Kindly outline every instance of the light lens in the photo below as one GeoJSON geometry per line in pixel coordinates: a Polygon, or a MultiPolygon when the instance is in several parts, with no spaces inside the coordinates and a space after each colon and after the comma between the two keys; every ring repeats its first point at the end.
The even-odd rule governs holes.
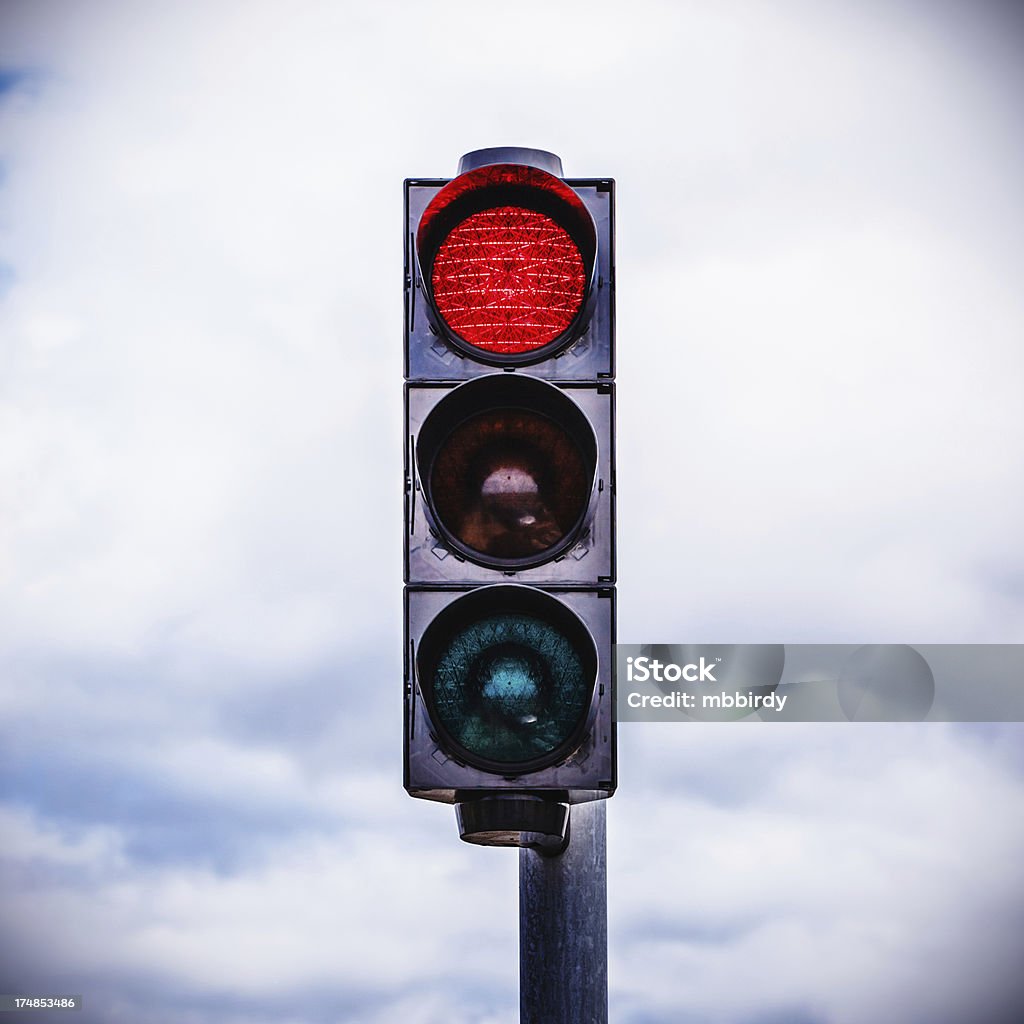
{"type": "Polygon", "coordinates": [[[585,272],[581,250],[562,226],[544,213],[508,204],[475,212],[456,225],[440,245],[433,260],[431,282],[435,305],[452,331],[470,345],[497,355],[520,355],[548,345],[569,329],[584,300],[585,272]]]}
{"type": "Polygon", "coordinates": [[[529,613],[509,611],[488,615],[455,632],[443,647],[434,670],[431,689],[434,715],[453,740],[469,754],[496,764],[518,765],[543,759],[567,744],[582,724],[588,708],[592,687],[579,652],[560,629],[529,613]]]}
{"type": "Polygon", "coordinates": [[[496,408],[474,415],[455,427],[439,447],[430,474],[430,499],[443,528],[473,553],[495,560],[542,559],[545,553],[558,546],[575,530],[588,509],[593,471],[576,441],[563,426],[546,416],[528,409],[496,408]]]}

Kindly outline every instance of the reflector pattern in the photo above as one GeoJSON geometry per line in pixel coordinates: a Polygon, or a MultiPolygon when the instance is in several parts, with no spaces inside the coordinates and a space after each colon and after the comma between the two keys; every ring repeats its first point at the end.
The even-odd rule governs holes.
{"type": "Polygon", "coordinates": [[[548,345],[569,327],[583,303],[585,281],[584,264],[579,250],[566,230],[544,213],[513,206],[502,206],[474,213],[456,226],[440,246],[433,262],[431,281],[436,306],[452,330],[467,343],[494,354],[520,354],[548,345]]]}
{"type": "Polygon", "coordinates": [[[437,664],[431,688],[434,713],[452,738],[470,754],[509,765],[533,761],[562,748],[579,726],[590,702],[591,690],[578,652],[561,632],[540,619],[521,613],[502,613],[482,619],[459,631],[446,646],[437,664]]]}

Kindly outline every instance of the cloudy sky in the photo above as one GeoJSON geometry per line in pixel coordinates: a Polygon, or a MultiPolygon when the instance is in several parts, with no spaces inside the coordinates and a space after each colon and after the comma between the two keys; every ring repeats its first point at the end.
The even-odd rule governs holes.
{"type": "MultiPolygon", "coordinates": [[[[955,2],[485,3],[80,3],[0,1],[0,990],[82,993],[80,1024],[509,1024],[517,1018],[517,856],[460,844],[451,809],[407,798],[401,787],[402,178],[452,175],[462,152],[492,145],[532,145],[560,153],[567,174],[618,179],[619,636],[626,642],[1024,642],[1024,188],[1024,21],[1011,4],[955,2]]],[[[610,989],[613,1020],[639,1024],[1011,1024],[1024,1008],[1024,736],[1018,727],[629,724],[620,728],[620,789],[609,808],[610,989]]]]}

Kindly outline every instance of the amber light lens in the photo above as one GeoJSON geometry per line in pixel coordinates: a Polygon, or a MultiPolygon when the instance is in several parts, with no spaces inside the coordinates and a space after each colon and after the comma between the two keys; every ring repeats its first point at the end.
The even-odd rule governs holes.
{"type": "Polygon", "coordinates": [[[585,268],[580,249],[562,226],[544,213],[508,204],[476,212],[465,218],[448,233],[433,259],[431,282],[436,308],[453,332],[472,346],[497,355],[521,355],[548,345],[569,329],[585,298],[585,268]]]}
{"type": "Polygon", "coordinates": [[[484,411],[459,424],[439,446],[430,475],[430,498],[445,530],[472,552],[496,560],[543,560],[544,555],[561,544],[577,528],[589,505],[592,470],[575,440],[563,427],[545,415],[527,409],[505,408],[484,411]]]}

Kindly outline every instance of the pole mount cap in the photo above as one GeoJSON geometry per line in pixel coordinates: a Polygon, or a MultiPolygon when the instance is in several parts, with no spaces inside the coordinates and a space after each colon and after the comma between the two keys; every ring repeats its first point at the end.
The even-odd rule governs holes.
{"type": "Polygon", "coordinates": [[[545,853],[556,853],[565,848],[569,818],[569,805],[556,800],[525,794],[499,794],[473,798],[455,804],[461,840],[477,845],[533,848],[545,853]]]}

